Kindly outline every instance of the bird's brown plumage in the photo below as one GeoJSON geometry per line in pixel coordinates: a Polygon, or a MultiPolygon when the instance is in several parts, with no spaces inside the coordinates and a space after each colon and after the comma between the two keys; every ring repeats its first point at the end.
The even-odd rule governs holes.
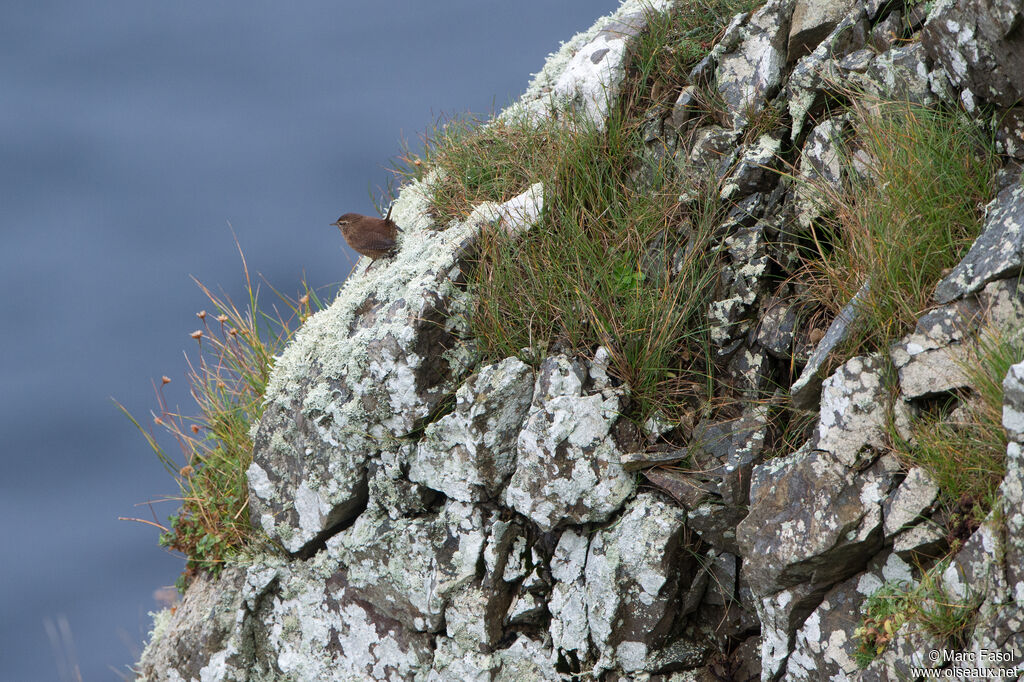
{"type": "Polygon", "coordinates": [[[367,256],[374,260],[393,254],[397,246],[395,239],[399,229],[395,223],[390,220],[390,210],[387,218],[382,219],[353,213],[345,213],[333,224],[339,228],[348,245],[359,254],[367,256]]]}

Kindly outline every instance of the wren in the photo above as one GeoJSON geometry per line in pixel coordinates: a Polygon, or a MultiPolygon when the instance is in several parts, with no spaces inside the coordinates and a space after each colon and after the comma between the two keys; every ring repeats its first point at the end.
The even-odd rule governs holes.
{"type": "Polygon", "coordinates": [[[383,219],[352,213],[346,213],[331,225],[339,228],[347,244],[355,251],[374,260],[393,254],[397,248],[396,239],[397,232],[401,230],[390,218],[390,209],[387,216],[383,219]]]}

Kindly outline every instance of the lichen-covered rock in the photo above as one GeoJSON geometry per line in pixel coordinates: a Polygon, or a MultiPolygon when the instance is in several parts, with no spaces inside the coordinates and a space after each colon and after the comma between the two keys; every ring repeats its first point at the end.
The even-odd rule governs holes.
{"type": "Polygon", "coordinates": [[[1002,106],[1012,106],[1024,98],[1024,81],[1020,78],[1024,70],[1024,34],[1019,30],[1024,18],[1024,10],[1019,3],[1003,0],[979,3],[974,0],[939,0],[933,7],[922,32],[922,42],[931,57],[941,65],[956,85],[1002,106]]]}
{"type": "Polygon", "coordinates": [[[558,52],[550,56],[541,72],[536,74],[527,91],[518,102],[504,112],[503,116],[515,116],[524,111],[541,118],[551,115],[553,109],[570,109],[578,112],[599,128],[603,128],[621,87],[626,69],[627,49],[631,40],[645,28],[651,12],[666,12],[671,6],[671,0],[625,0],[615,13],[600,19],[588,30],[578,34],[564,44],[558,52]]]}
{"type": "Polygon", "coordinates": [[[981,320],[979,306],[975,300],[965,300],[928,312],[919,319],[913,332],[891,346],[890,355],[899,374],[900,385],[903,396],[908,399],[932,395],[967,386],[969,382],[965,369],[968,363],[966,343],[971,339],[981,320]]]}
{"type": "Polygon", "coordinates": [[[348,584],[379,609],[408,628],[419,631],[436,632],[443,623],[443,615],[449,596],[475,579],[486,536],[480,510],[460,502],[450,500],[439,515],[393,521],[389,518],[361,514],[352,527],[328,540],[328,549],[346,568],[348,584]]]}
{"type": "Polygon", "coordinates": [[[224,569],[218,581],[202,575],[194,581],[181,603],[172,612],[169,608],[157,615],[148,645],[142,655],[138,667],[141,680],[155,681],[166,679],[190,680],[210,675],[217,668],[227,667],[225,650],[235,626],[236,614],[245,607],[242,590],[246,577],[246,571],[238,567],[224,569]],[[220,654],[220,664],[213,659],[220,654]]]}
{"type": "Polygon", "coordinates": [[[792,650],[795,634],[808,616],[820,603],[826,588],[804,583],[758,598],[756,604],[758,619],[761,625],[761,678],[765,680],[777,679],[782,671],[792,650]]]}
{"type": "Polygon", "coordinates": [[[538,374],[534,391],[533,406],[517,442],[516,469],[502,497],[506,505],[531,519],[544,531],[569,523],[575,524],[605,520],[620,507],[634,490],[635,480],[621,465],[621,452],[613,437],[613,430],[621,415],[625,390],[611,388],[588,395],[583,385],[588,373],[584,366],[563,356],[554,356],[545,360],[538,374]]]}
{"type": "Polygon", "coordinates": [[[793,343],[797,321],[795,306],[777,299],[770,299],[763,305],[757,337],[757,343],[772,356],[779,359],[787,359],[793,347],[793,343]]]}
{"type": "MultiPolygon", "coordinates": [[[[807,229],[821,223],[820,194],[876,181],[871,160],[861,149],[844,165],[840,148],[860,123],[836,104],[859,96],[964,107],[1008,155],[1020,151],[1020,105],[1008,110],[984,88],[1016,73],[1023,12],[1011,3],[768,0],[758,11],[736,15],[685,82],[639,84],[641,159],[621,177],[645,190],[662,170],[682,178],[678,213],[636,250],[646,283],[678,274],[683,251],[669,236],[714,210],[718,255],[710,299],[709,401],[679,421],[658,410],[638,429],[629,390],[612,371],[612,339],[589,359],[555,347],[522,351],[539,369],[512,357],[481,368],[464,328],[471,299],[465,283],[482,226],[506,231],[516,248],[530,248],[524,236],[548,209],[540,182],[501,205],[482,204],[466,219],[435,225],[427,196],[438,175],[405,187],[391,214],[403,229],[395,258],[359,266],[331,307],[310,319],[275,365],[249,476],[252,522],[288,551],[226,568],[219,580],[197,579],[174,614],[162,615],[139,667],[150,680],[409,680],[414,682],[560,680],[571,677],[692,682],[699,679],[902,680],[945,643],[907,624],[869,668],[858,672],[852,658],[864,599],[886,581],[911,581],[910,565],[928,565],[949,549],[936,485],[921,468],[905,472],[885,449],[889,418],[903,437],[913,439],[912,419],[936,396],[963,388],[977,339],[1016,338],[1024,324],[1023,189],[1009,165],[971,253],[935,291],[940,304],[888,353],[900,374],[899,396],[882,389],[886,357],[838,357],[869,290],[867,282],[825,331],[806,320],[807,229]],[[816,423],[778,412],[787,382],[802,369],[790,392],[795,408],[817,408],[816,423]],[[686,180],[719,181],[714,203],[686,180]],[[807,441],[788,457],[780,443],[807,441]],[[923,44],[918,31],[934,4],[923,44]],[[719,94],[726,111],[707,110],[719,94]],[[641,476],[658,490],[637,488],[641,476]]],[[[1024,647],[1024,362],[1004,382],[1004,426],[1010,439],[999,505],[955,554],[941,579],[947,596],[978,611],[962,638],[968,652],[1024,647]]],[[[631,43],[669,0],[625,0],[617,12],[566,43],[502,117],[522,123],[545,118],[604,126],[621,91],[632,92],[631,43]]]]}
{"type": "Polygon", "coordinates": [[[828,203],[827,198],[831,193],[843,191],[842,183],[845,177],[843,160],[841,152],[845,144],[851,123],[851,117],[847,114],[826,119],[813,128],[804,144],[801,154],[796,192],[796,207],[799,224],[804,228],[810,228],[816,220],[822,216],[828,203]]]}
{"type": "Polygon", "coordinates": [[[666,641],[678,612],[677,596],[683,580],[690,574],[686,567],[693,561],[683,541],[686,513],[677,506],[666,504],[652,494],[640,494],[634,499],[615,525],[594,535],[590,543],[585,572],[585,598],[590,636],[600,655],[597,668],[620,668],[627,673],[650,671],[650,658],[666,641]]]}
{"type": "Polygon", "coordinates": [[[742,30],[742,38],[736,49],[720,58],[716,74],[717,87],[728,107],[734,130],[743,128],[760,113],[769,98],[776,93],[782,81],[783,69],[786,63],[786,47],[795,0],[770,0],[763,6],[754,12],[742,30]]]}
{"type": "Polygon", "coordinates": [[[1011,156],[1019,160],[1024,160],[1024,106],[1018,106],[998,113],[994,120],[996,152],[1011,156]]]}
{"type": "Polygon", "coordinates": [[[798,0],[793,11],[787,50],[790,61],[810,51],[831,33],[842,19],[859,7],[859,0],[798,0]]]}
{"type": "Polygon", "coordinates": [[[732,167],[735,161],[737,153],[735,146],[738,135],[735,131],[729,130],[717,125],[708,125],[695,130],[694,139],[688,153],[683,148],[676,152],[678,157],[682,152],[684,160],[679,162],[690,175],[695,178],[705,178],[709,173],[723,178],[732,167]]]}
{"type": "Polygon", "coordinates": [[[853,12],[844,17],[827,37],[809,54],[799,59],[790,74],[783,93],[792,120],[791,139],[798,140],[803,133],[808,117],[813,116],[824,107],[826,93],[832,92],[842,83],[837,62],[847,55],[864,47],[867,39],[868,22],[863,13],[853,12]]]}
{"type": "Polygon", "coordinates": [[[858,571],[882,545],[882,502],[893,486],[898,464],[886,455],[864,472],[853,471],[829,453],[805,448],[787,457],[772,460],[755,468],[751,485],[749,515],[737,526],[737,538],[745,564],[745,574],[756,595],[764,595],[798,584],[827,586],[858,571]],[[803,500],[801,505],[793,505],[792,500],[803,500]]]}
{"type": "Polygon", "coordinates": [[[457,390],[455,411],[428,426],[409,465],[408,477],[454,499],[469,502],[495,497],[515,468],[516,440],[532,399],[534,379],[532,370],[517,358],[510,358],[482,369],[457,390]]]}
{"type": "Polygon", "coordinates": [[[868,293],[870,282],[866,282],[849,303],[842,308],[818,343],[801,373],[790,389],[790,397],[794,406],[800,409],[811,409],[819,400],[825,368],[829,359],[836,350],[847,338],[853,325],[859,317],[862,304],[868,293]]]}
{"type": "Polygon", "coordinates": [[[1024,185],[1019,182],[1006,188],[987,206],[983,230],[961,262],[937,285],[934,297],[940,303],[947,303],[979,290],[990,281],[1020,272],[1024,266],[1024,185]]]}
{"type": "Polygon", "coordinates": [[[771,258],[768,252],[766,232],[767,226],[762,222],[757,222],[751,227],[740,227],[724,241],[731,261],[721,269],[720,279],[724,297],[710,303],[708,312],[711,342],[720,347],[724,347],[731,341],[747,333],[753,324],[752,317],[767,287],[766,279],[770,273],[771,258]]]}
{"type": "Polygon", "coordinates": [[[586,596],[584,572],[586,565],[589,540],[584,536],[570,529],[562,533],[554,550],[550,563],[551,576],[554,581],[548,603],[548,607],[551,614],[550,632],[553,648],[563,654],[571,652],[577,658],[585,657],[589,651],[589,624],[587,618],[586,596]]]}
{"type": "Polygon", "coordinates": [[[816,447],[830,453],[845,466],[859,468],[873,460],[885,443],[888,417],[888,391],[883,385],[883,374],[886,362],[881,355],[851,358],[823,383],[816,447]]]}
{"type": "Polygon", "coordinates": [[[468,358],[461,358],[450,311],[464,293],[458,286],[463,258],[482,222],[496,218],[497,207],[491,203],[480,208],[467,220],[442,231],[430,229],[425,184],[406,189],[394,206],[391,216],[404,230],[397,256],[384,267],[369,267],[350,276],[334,304],[307,320],[277,362],[266,392],[266,409],[256,432],[253,460],[249,473],[252,522],[291,552],[299,552],[324,532],[357,514],[367,501],[367,464],[383,449],[390,449],[398,438],[412,431],[455,387],[455,381],[464,374],[468,358]]]}
{"type": "Polygon", "coordinates": [[[912,580],[911,566],[891,553],[883,561],[881,556],[872,561],[864,572],[837,585],[827,593],[821,603],[806,619],[795,637],[794,648],[787,662],[785,680],[819,680],[842,681],[855,679],[860,668],[854,656],[860,644],[855,632],[862,619],[861,607],[864,601],[887,582],[909,584],[912,580]]]}
{"type": "Polygon", "coordinates": [[[782,145],[781,137],[775,134],[769,133],[760,136],[752,143],[742,148],[735,168],[724,184],[720,193],[723,200],[734,201],[754,193],[770,190],[780,177],[775,169],[778,164],[782,145]]]}
{"type": "Polygon", "coordinates": [[[930,474],[923,467],[915,467],[910,470],[905,478],[884,505],[884,529],[887,538],[894,536],[902,530],[921,522],[932,508],[940,490],[930,474]]]}
{"type": "Polygon", "coordinates": [[[413,680],[418,672],[430,666],[433,654],[429,636],[411,630],[376,610],[373,604],[354,594],[336,560],[324,552],[312,561],[297,563],[263,561],[259,566],[226,569],[218,580],[196,582],[163,631],[154,633],[141,662],[142,679],[208,682],[270,682],[278,680],[350,679],[413,680]]]}
{"type": "Polygon", "coordinates": [[[860,88],[867,97],[882,101],[909,102],[921,105],[932,105],[937,100],[933,90],[928,60],[925,50],[919,42],[906,45],[894,46],[871,60],[863,73],[852,73],[847,76],[850,86],[860,88]]]}

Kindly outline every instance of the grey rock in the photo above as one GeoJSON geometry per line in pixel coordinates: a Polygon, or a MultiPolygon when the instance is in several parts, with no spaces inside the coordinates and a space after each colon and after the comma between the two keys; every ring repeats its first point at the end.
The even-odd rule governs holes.
{"type": "Polygon", "coordinates": [[[735,168],[725,182],[720,193],[723,200],[736,200],[754,193],[767,191],[778,182],[779,174],[775,169],[779,162],[782,141],[780,137],[774,134],[766,134],[761,136],[754,142],[742,148],[735,168]]]}
{"type": "Polygon", "coordinates": [[[670,115],[668,121],[676,130],[681,130],[684,126],[699,109],[698,88],[692,85],[684,86],[674,104],[670,115]]]}
{"type": "Polygon", "coordinates": [[[768,353],[779,359],[787,359],[791,351],[795,334],[796,314],[794,307],[780,300],[773,300],[764,304],[763,311],[759,316],[760,324],[757,334],[757,341],[768,353]]]}
{"type": "Polygon", "coordinates": [[[965,345],[978,325],[980,312],[976,301],[963,301],[930,311],[919,319],[914,331],[890,347],[890,355],[899,374],[901,392],[907,400],[936,394],[967,386],[969,382],[964,369],[968,358],[965,345]]]}
{"type": "Polygon", "coordinates": [[[939,0],[934,6],[922,31],[922,42],[931,57],[942,66],[957,87],[968,89],[974,93],[1004,107],[1012,106],[1024,98],[1024,81],[1020,78],[1024,70],[1024,34],[1019,30],[1024,18],[1024,9],[1016,2],[989,2],[979,3],[972,0],[939,0]]]}
{"type": "Polygon", "coordinates": [[[792,124],[791,139],[799,140],[804,130],[809,115],[813,115],[823,108],[826,93],[832,93],[842,86],[842,73],[837,62],[849,54],[864,47],[867,40],[868,22],[866,17],[861,13],[848,15],[840,21],[832,32],[811,53],[799,59],[793,68],[784,89],[783,97],[788,104],[792,124]]]}
{"type": "Polygon", "coordinates": [[[416,631],[436,632],[443,626],[445,609],[452,595],[477,578],[477,564],[482,556],[486,535],[480,511],[461,502],[449,501],[438,515],[398,520],[363,513],[351,527],[328,540],[328,552],[346,567],[347,583],[353,591],[389,617],[416,631]]]}
{"type": "Polygon", "coordinates": [[[253,462],[248,472],[252,523],[293,553],[307,547],[322,534],[358,513],[367,502],[368,464],[379,452],[396,448],[397,439],[414,430],[455,387],[473,359],[456,339],[457,317],[448,314],[466,295],[458,285],[463,261],[481,226],[501,215],[498,204],[483,205],[465,221],[437,231],[428,219],[428,185],[414,182],[394,204],[391,217],[403,227],[399,252],[386,268],[371,267],[350,277],[332,306],[310,317],[277,361],[265,394],[266,407],[254,438],[253,462]]]}
{"type": "Polygon", "coordinates": [[[860,303],[867,294],[869,283],[865,283],[850,302],[839,312],[812,353],[799,377],[789,390],[792,404],[799,409],[811,409],[819,399],[824,370],[830,357],[835,350],[848,337],[851,327],[858,319],[860,303]]]}
{"type": "Polygon", "coordinates": [[[617,98],[625,76],[629,46],[636,35],[642,32],[652,11],[650,6],[632,0],[622,4],[614,14],[600,19],[594,26],[563,44],[562,48],[548,59],[540,73],[536,74],[528,89],[519,102],[501,114],[510,118],[518,116],[525,112],[536,118],[545,118],[564,110],[574,111],[599,128],[603,128],[609,113],[617,98]]]}
{"type": "Polygon", "coordinates": [[[864,73],[851,73],[848,78],[850,85],[862,90],[869,98],[890,101],[906,101],[921,105],[932,105],[937,101],[931,85],[929,62],[923,46],[919,42],[893,47],[874,58],[864,73]]]}
{"type": "Polygon", "coordinates": [[[997,115],[995,122],[995,135],[996,151],[1019,160],[1024,160],[1024,106],[1019,106],[1000,111],[997,115]]]}
{"type": "Polygon", "coordinates": [[[887,582],[910,582],[912,578],[911,567],[894,554],[889,554],[884,563],[880,557],[872,560],[864,572],[837,585],[827,593],[821,603],[807,618],[795,636],[794,649],[788,660],[785,678],[789,680],[854,680],[859,670],[855,657],[859,644],[854,632],[862,620],[861,607],[867,598],[887,582]]]}
{"type": "Polygon", "coordinates": [[[720,279],[724,297],[709,304],[708,315],[711,326],[710,332],[712,343],[721,348],[726,348],[731,343],[748,332],[754,323],[753,316],[760,300],[767,290],[766,279],[770,273],[771,259],[768,254],[764,223],[758,222],[751,227],[739,227],[736,233],[726,238],[724,243],[729,252],[731,263],[722,267],[720,279]]]}
{"type": "Polygon", "coordinates": [[[684,510],[660,501],[654,495],[642,493],[635,498],[615,525],[594,535],[590,543],[585,572],[585,597],[590,635],[601,657],[596,669],[619,667],[628,674],[646,670],[650,653],[660,648],[670,633],[679,604],[677,599],[680,578],[689,574],[690,557],[682,541],[686,514],[684,510]]]}
{"type": "Polygon", "coordinates": [[[691,84],[705,86],[710,85],[714,80],[716,68],[723,54],[735,51],[744,36],[743,29],[750,17],[750,12],[737,14],[733,17],[717,43],[713,46],[712,50],[693,67],[688,75],[688,79],[691,84]]]}
{"type": "Polygon", "coordinates": [[[713,501],[705,501],[693,508],[690,512],[688,519],[688,526],[707,544],[719,551],[737,553],[741,552],[736,535],[738,525],[746,516],[746,509],[713,501]]]}
{"type": "Polygon", "coordinates": [[[342,568],[324,552],[313,561],[287,564],[264,561],[261,566],[227,568],[216,582],[197,581],[161,631],[155,633],[141,661],[144,679],[258,682],[286,679],[371,679],[410,680],[430,666],[433,655],[430,636],[410,630],[375,609],[369,602],[353,595],[342,568]]]}
{"type": "Polygon", "coordinates": [[[873,50],[866,48],[852,52],[841,59],[838,63],[839,68],[845,72],[862,73],[866,72],[875,58],[876,54],[873,50]]]}
{"type": "Polygon", "coordinates": [[[1002,416],[1002,424],[1010,440],[1015,443],[1024,443],[1024,363],[1019,363],[1011,366],[1003,382],[1003,398],[1004,402],[1002,416]]]}
{"type": "Polygon", "coordinates": [[[938,486],[927,471],[920,467],[913,467],[892,495],[886,501],[883,507],[884,517],[884,529],[887,538],[895,535],[906,528],[921,522],[934,505],[939,492],[938,486]]]}
{"type": "Polygon", "coordinates": [[[736,132],[728,130],[716,125],[709,125],[697,129],[694,136],[694,140],[684,164],[684,171],[694,177],[705,178],[710,172],[719,177],[724,177],[732,167],[735,161],[737,152],[735,145],[738,136],[736,132]]]}
{"type": "Polygon", "coordinates": [[[436,492],[424,486],[412,482],[402,473],[407,467],[410,452],[414,451],[414,447],[406,444],[396,452],[382,452],[380,462],[371,462],[368,486],[369,496],[367,508],[380,515],[386,515],[395,520],[405,517],[424,514],[435,501],[438,496],[436,492]]]}
{"type": "Polygon", "coordinates": [[[828,197],[832,192],[843,192],[842,182],[846,176],[842,155],[852,118],[847,114],[821,121],[810,133],[802,148],[796,191],[796,204],[798,223],[804,228],[810,228],[816,220],[827,211],[828,197]]]}
{"type": "Polygon", "coordinates": [[[535,522],[545,531],[570,523],[582,523],[605,520],[620,507],[634,490],[635,480],[621,465],[622,454],[613,436],[613,430],[620,417],[626,393],[623,389],[608,389],[600,393],[584,395],[583,383],[587,369],[561,355],[546,359],[538,374],[531,411],[517,441],[516,469],[503,495],[504,503],[535,522]]]}
{"type": "Polygon", "coordinates": [[[569,528],[561,534],[550,561],[550,569],[553,583],[548,601],[548,609],[551,615],[549,629],[553,650],[563,653],[572,653],[578,658],[586,657],[590,649],[590,634],[587,610],[584,573],[589,543],[588,538],[569,528]]]}
{"type": "Polygon", "coordinates": [[[788,43],[788,54],[791,61],[810,52],[835,29],[836,25],[845,17],[855,11],[861,11],[859,0],[798,0],[793,11],[788,43]]]}
{"type": "Polygon", "coordinates": [[[871,31],[870,41],[872,46],[879,52],[884,52],[888,50],[902,38],[904,31],[903,17],[901,11],[895,10],[887,14],[886,18],[876,24],[871,31]]]}
{"type": "Polygon", "coordinates": [[[725,54],[720,58],[716,74],[717,87],[728,106],[733,129],[741,129],[760,113],[768,99],[778,91],[786,62],[786,46],[795,0],[771,0],[754,12],[742,30],[742,40],[734,51],[725,54]]]}
{"type": "Polygon", "coordinates": [[[526,625],[539,625],[547,612],[546,606],[540,598],[527,591],[515,599],[509,608],[504,620],[505,625],[521,626],[526,625]]]}
{"type": "Polygon", "coordinates": [[[826,588],[807,584],[799,584],[767,596],[759,597],[756,602],[756,608],[758,619],[761,625],[761,679],[766,680],[778,679],[783,671],[794,644],[795,635],[804,621],[822,601],[826,588]]]}
{"type": "Polygon", "coordinates": [[[886,442],[886,429],[888,418],[888,392],[882,381],[886,363],[880,355],[852,358],[845,363],[823,383],[816,447],[831,454],[838,461],[848,467],[859,469],[874,459],[886,442]]]}
{"type": "Polygon", "coordinates": [[[946,303],[981,289],[987,283],[995,279],[1020,272],[1024,266],[1024,185],[1018,183],[1001,191],[998,195],[986,208],[983,230],[963,260],[937,285],[934,297],[937,302],[946,303]]]}
{"type": "Polygon", "coordinates": [[[736,529],[747,578],[756,595],[763,595],[799,584],[824,588],[857,572],[882,545],[882,503],[893,485],[898,465],[885,455],[864,472],[856,473],[826,452],[801,449],[792,455],[755,467],[750,492],[750,512],[736,529]],[[801,505],[793,505],[792,500],[803,500],[801,505]]]}
{"type": "Polygon", "coordinates": [[[143,652],[138,666],[141,679],[172,679],[174,674],[185,680],[198,679],[208,667],[212,657],[225,649],[234,630],[236,614],[245,607],[242,591],[247,576],[243,568],[229,566],[216,580],[204,575],[197,577],[182,600],[173,611],[168,609],[157,615],[147,648],[143,652]]]}
{"type": "Polygon", "coordinates": [[[515,469],[516,440],[531,403],[534,380],[532,369],[516,358],[509,358],[497,364],[484,367],[457,390],[455,411],[428,426],[409,465],[408,477],[452,498],[467,502],[495,497],[515,469]]]}
{"type": "Polygon", "coordinates": [[[893,538],[893,552],[909,563],[928,563],[948,550],[948,543],[945,530],[932,523],[925,522],[901,531],[893,538]]]}

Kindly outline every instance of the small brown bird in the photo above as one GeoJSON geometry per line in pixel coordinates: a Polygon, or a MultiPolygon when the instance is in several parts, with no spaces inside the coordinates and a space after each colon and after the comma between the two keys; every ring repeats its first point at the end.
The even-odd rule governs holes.
{"type": "Polygon", "coordinates": [[[367,256],[374,260],[393,254],[397,246],[395,240],[397,233],[401,229],[390,219],[391,211],[389,208],[387,216],[383,219],[352,213],[346,213],[331,225],[338,227],[348,245],[359,254],[367,256]]]}

